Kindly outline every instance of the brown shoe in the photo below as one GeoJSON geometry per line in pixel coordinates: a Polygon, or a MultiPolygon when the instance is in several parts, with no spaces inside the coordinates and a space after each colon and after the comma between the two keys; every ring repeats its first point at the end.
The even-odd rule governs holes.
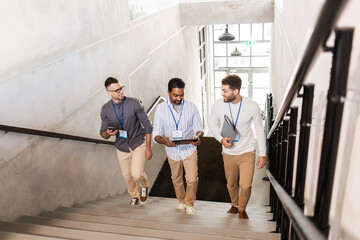
{"type": "Polygon", "coordinates": [[[231,205],[231,207],[227,212],[227,213],[236,214],[238,213],[238,208],[233,205],[231,205]]]}
{"type": "Polygon", "coordinates": [[[247,215],[246,211],[240,212],[239,210],[239,218],[242,219],[249,219],[248,215],[247,215]]]}
{"type": "Polygon", "coordinates": [[[130,202],[130,205],[138,205],[139,203],[139,199],[137,198],[132,198],[130,202]]]}
{"type": "Polygon", "coordinates": [[[146,202],[148,197],[148,187],[141,187],[140,190],[141,190],[140,195],[140,203],[142,204],[146,202]]]}

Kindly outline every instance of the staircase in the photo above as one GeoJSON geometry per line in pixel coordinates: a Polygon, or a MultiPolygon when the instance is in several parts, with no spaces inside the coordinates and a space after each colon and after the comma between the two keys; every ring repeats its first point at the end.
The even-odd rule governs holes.
{"type": "Polygon", "coordinates": [[[280,234],[268,233],[275,229],[275,223],[267,221],[272,218],[268,207],[260,206],[248,206],[247,210],[250,220],[239,219],[236,214],[230,214],[226,213],[231,204],[217,202],[199,201],[195,202],[196,215],[186,215],[183,210],[176,210],[177,200],[172,198],[150,197],[145,205],[130,206],[128,195],[112,197],[82,204],[76,204],[71,207],[60,207],[55,211],[46,211],[38,216],[24,216],[13,222],[0,221],[0,239],[13,240],[22,240],[79,239],[110,240],[127,239],[131,240],[150,239],[194,239],[198,240],[243,239],[259,239],[276,240],[280,239],[280,234]]]}

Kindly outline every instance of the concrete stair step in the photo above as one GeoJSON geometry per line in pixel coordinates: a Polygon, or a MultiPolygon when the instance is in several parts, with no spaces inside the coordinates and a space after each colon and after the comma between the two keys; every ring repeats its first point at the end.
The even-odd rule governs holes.
{"type": "MultiPolygon", "coordinates": [[[[168,207],[157,208],[154,210],[151,205],[144,204],[142,205],[132,206],[128,204],[122,207],[118,206],[113,206],[101,205],[94,203],[90,204],[75,204],[71,207],[77,208],[92,209],[111,211],[125,213],[129,213],[148,214],[146,215],[152,214],[157,215],[161,214],[163,216],[170,216],[174,214],[174,211],[181,213],[181,210],[177,210],[174,206],[168,207]]],[[[228,214],[227,211],[229,209],[222,209],[218,211],[211,211],[203,210],[199,207],[195,206],[197,216],[205,217],[209,218],[218,217],[227,217],[230,215],[237,216],[237,214],[228,214]]],[[[253,220],[266,221],[270,220],[273,216],[271,214],[255,212],[255,214],[250,208],[247,212],[249,218],[253,220]]]]}
{"type": "Polygon", "coordinates": [[[24,234],[20,233],[8,232],[0,231],[0,239],[5,240],[60,240],[65,238],[57,238],[40,236],[24,234]]]}
{"type": "Polygon", "coordinates": [[[239,219],[237,214],[229,214],[225,212],[230,208],[230,203],[223,203],[204,201],[195,201],[196,215],[187,215],[184,210],[177,210],[177,198],[149,197],[147,203],[134,206],[129,205],[130,196],[124,195],[88,202],[83,204],[76,204],[72,207],[59,207],[56,212],[45,211],[39,216],[23,216],[15,222],[0,221],[0,239],[12,240],[35,239],[43,240],[62,239],[104,239],[108,240],[117,239],[133,240],[154,239],[172,239],[176,240],[185,239],[203,240],[240,239],[260,239],[279,240],[280,234],[269,233],[275,229],[275,222],[268,221],[273,216],[266,212],[271,209],[267,206],[248,206],[247,210],[250,220],[239,219]]]}
{"type": "Polygon", "coordinates": [[[184,232],[202,234],[227,237],[240,238],[265,239],[279,239],[279,236],[276,234],[272,234],[268,233],[268,229],[260,227],[251,227],[242,225],[238,225],[238,229],[224,228],[220,224],[206,225],[189,225],[176,223],[160,222],[141,220],[123,218],[119,218],[104,216],[97,216],[73,213],[57,212],[45,212],[41,215],[50,218],[63,219],[75,221],[80,221],[87,222],[108,224],[124,226],[143,227],[141,228],[158,229],[171,231],[178,232],[184,232]]]}
{"type": "MultiPolygon", "coordinates": [[[[210,234],[203,234],[183,232],[179,231],[175,228],[171,230],[167,230],[153,229],[141,227],[127,226],[122,226],[111,224],[95,223],[66,220],[54,219],[42,217],[25,216],[18,221],[22,222],[36,224],[53,226],[66,228],[101,232],[130,235],[137,236],[159,238],[179,240],[185,239],[204,240],[213,240],[232,239],[236,239],[231,237],[208,235],[210,234]]],[[[272,235],[268,233],[247,232],[240,236],[236,236],[236,238],[245,239],[249,239],[250,237],[253,239],[268,239],[272,235]]]]}
{"type": "MultiPolygon", "coordinates": [[[[231,204],[229,204],[218,206],[215,205],[211,206],[205,206],[201,203],[195,202],[195,206],[194,206],[198,212],[204,212],[210,213],[212,214],[217,212],[222,213],[226,213],[229,208],[230,208],[231,204]]],[[[114,200],[109,201],[103,200],[99,200],[101,201],[89,201],[83,204],[91,205],[106,206],[111,207],[128,208],[129,206],[129,202],[118,201],[114,200]]],[[[249,213],[252,213],[252,215],[257,215],[264,216],[268,218],[272,218],[272,214],[266,212],[270,211],[270,208],[266,208],[248,207],[246,211],[249,213]]],[[[140,204],[139,206],[151,206],[151,208],[163,208],[165,207],[170,208],[174,208],[178,205],[177,201],[170,202],[172,203],[170,204],[164,204],[160,202],[151,202],[150,200],[144,204],[140,204]]]]}
{"type": "Polygon", "coordinates": [[[105,216],[118,217],[132,219],[144,220],[162,222],[189,224],[199,225],[200,224],[204,225],[213,224],[220,224],[226,228],[236,228],[240,224],[257,227],[269,227],[270,231],[275,230],[275,223],[273,222],[254,220],[246,220],[240,219],[234,214],[229,214],[225,217],[210,217],[194,215],[188,215],[183,212],[180,212],[175,210],[171,210],[172,212],[168,214],[152,212],[138,213],[134,211],[127,213],[122,213],[118,211],[114,211],[97,209],[73,208],[61,207],[56,210],[58,211],[65,212],[79,213],[91,215],[105,216]]]}
{"type": "MultiPolygon", "coordinates": [[[[206,206],[202,205],[201,203],[195,202],[195,203],[194,207],[198,210],[210,212],[225,212],[230,208],[231,204],[222,205],[206,206]]],[[[108,206],[112,206],[125,207],[129,206],[129,202],[118,201],[114,200],[108,201],[104,200],[101,200],[97,201],[89,201],[84,203],[84,204],[88,204],[108,206]]],[[[177,207],[178,203],[177,201],[174,201],[170,204],[164,204],[161,202],[154,202],[148,201],[144,204],[138,204],[141,205],[145,206],[147,205],[152,207],[153,208],[172,208],[177,207]]],[[[247,207],[246,211],[251,211],[251,212],[263,215],[263,214],[267,214],[271,215],[272,214],[266,212],[270,211],[270,208],[263,208],[257,207],[253,206],[255,207],[247,207]]]]}
{"type": "MultiPolygon", "coordinates": [[[[150,201],[144,204],[140,204],[136,206],[132,206],[128,203],[120,203],[114,202],[115,204],[111,203],[108,205],[105,203],[101,203],[93,202],[81,204],[75,204],[72,206],[73,208],[96,209],[101,210],[118,212],[125,213],[129,213],[131,212],[135,214],[149,215],[149,211],[152,211],[152,215],[156,215],[156,214],[164,216],[172,216],[174,212],[183,213],[176,209],[177,204],[177,200],[171,199],[167,199],[165,200],[161,200],[159,203],[155,204],[150,201]],[[156,205],[156,211],[152,210],[154,205],[156,205]],[[172,203],[168,205],[164,204],[165,202],[172,203]]],[[[194,206],[196,210],[196,216],[203,217],[208,219],[216,217],[224,217],[228,218],[229,215],[232,215],[233,217],[237,216],[236,214],[228,214],[227,211],[230,205],[227,205],[220,207],[217,206],[216,202],[212,203],[211,210],[202,209],[204,202],[197,202],[194,206]]],[[[251,207],[247,208],[248,215],[251,220],[267,221],[272,219],[272,214],[262,211],[255,207],[251,207]]]]}
{"type": "MultiPolygon", "coordinates": [[[[171,206],[175,205],[176,206],[178,202],[176,198],[172,198],[154,197],[150,196],[147,201],[146,204],[157,205],[155,204],[171,205],[171,206]]],[[[196,200],[195,204],[200,206],[204,208],[204,209],[221,208],[229,208],[229,207],[231,203],[218,202],[204,201],[200,200],[196,200]]],[[[119,195],[117,196],[111,197],[103,199],[98,199],[94,202],[117,202],[122,203],[129,204],[131,198],[127,195],[119,195]]],[[[269,206],[255,205],[249,205],[248,204],[247,209],[255,209],[264,212],[271,210],[269,206]]]]}
{"type": "Polygon", "coordinates": [[[43,236],[56,238],[57,237],[68,239],[89,240],[97,240],[101,239],[112,240],[117,240],[121,239],[128,240],[140,240],[153,239],[155,238],[134,236],[126,235],[122,234],[122,235],[117,234],[100,232],[79,230],[57,227],[32,224],[16,222],[10,222],[0,221],[0,231],[13,232],[27,234],[43,236]]]}

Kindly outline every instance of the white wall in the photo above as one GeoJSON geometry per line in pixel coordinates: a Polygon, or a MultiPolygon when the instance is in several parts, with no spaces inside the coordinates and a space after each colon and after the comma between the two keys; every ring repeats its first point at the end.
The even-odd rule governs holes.
{"type": "MultiPolygon", "coordinates": [[[[330,239],[360,239],[360,232],[358,228],[360,221],[360,208],[357,203],[360,196],[359,188],[356,184],[360,181],[358,173],[360,171],[358,147],[360,143],[360,139],[356,136],[360,135],[359,122],[360,117],[358,100],[360,81],[359,83],[360,51],[359,37],[360,18],[357,11],[360,7],[359,1],[351,0],[348,4],[338,22],[339,27],[347,26],[354,27],[355,31],[349,77],[348,88],[357,89],[356,91],[348,91],[348,98],[354,100],[346,100],[342,128],[334,186],[335,188],[332,199],[331,218],[331,226],[330,239]]],[[[300,59],[302,52],[315,23],[320,9],[324,1],[305,1],[283,0],[283,8],[279,7],[279,1],[275,1],[275,17],[273,30],[272,47],[271,82],[271,89],[274,95],[276,111],[279,108],[295,66],[300,59]]],[[[319,164],[325,114],[327,93],[330,75],[331,59],[331,53],[321,53],[306,79],[306,83],[315,83],[315,93],[313,109],[313,124],[311,131],[307,178],[305,193],[306,214],[312,215],[315,195],[317,177],[316,173],[319,164]]],[[[299,103],[298,99],[295,104],[299,103]]]]}
{"type": "Polygon", "coordinates": [[[224,1],[220,0],[210,1],[205,1],[202,0],[198,1],[181,1],[180,8],[182,19],[182,23],[185,25],[201,25],[222,24],[256,23],[273,22],[273,0],[258,0],[254,1],[242,0],[236,0],[224,1]]]}
{"type": "MultiPolygon", "coordinates": [[[[140,98],[147,110],[158,95],[166,96],[167,82],[171,77],[182,77],[187,84],[185,93],[187,98],[201,106],[198,52],[197,28],[181,26],[178,6],[173,6],[153,15],[129,22],[129,13],[126,0],[61,1],[51,1],[33,0],[29,1],[14,1],[1,3],[0,14],[0,83],[0,124],[11,125],[95,138],[99,138],[100,119],[99,114],[101,107],[108,99],[102,83],[109,76],[117,77],[127,88],[126,95],[140,98]]],[[[5,194],[0,195],[0,219],[11,220],[23,214],[35,214],[44,209],[53,209],[60,205],[67,205],[125,192],[125,187],[121,175],[114,146],[110,146],[0,132],[0,191],[5,194]]],[[[146,166],[149,181],[153,183],[165,158],[163,147],[154,146],[154,157],[146,166]]]]}

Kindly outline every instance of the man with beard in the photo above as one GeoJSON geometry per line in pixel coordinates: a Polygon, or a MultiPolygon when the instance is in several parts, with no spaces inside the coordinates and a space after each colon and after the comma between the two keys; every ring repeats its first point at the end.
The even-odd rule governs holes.
{"type": "Polygon", "coordinates": [[[221,87],[223,99],[217,100],[212,107],[208,125],[213,135],[222,145],[222,151],[226,180],[227,178],[227,187],[232,203],[231,207],[227,213],[239,214],[239,218],[248,219],[248,216],[245,210],[251,194],[251,190],[254,171],[256,142],[255,143],[254,134],[251,128],[253,122],[259,148],[259,156],[256,164],[260,170],[266,163],[265,152],[266,154],[265,135],[260,113],[260,109],[257,103],[250,99],[240,95],[241,83],[240,77],[236,75],[227,75],[221,82],[221,87]],[[236,132],[236,136],[232,139],[228,137],[222,136],[220,130],[224,123],[226,114],[232,121],[233,126],[236,132]],[[239,197],[239,185],[242,190],[239,197]]]}
{"type": "Polygon", "coordinates": [[[180,78],[172,78],[168,84],[168,100],[160,104],[157,108],[155,113],[153,135],[154,141],[165,145],[168,162],[171,169],[172,181],[178,201],[177,209],[181,210],[185,209],[186,214],[195,214],[194,203],[196,199],[196,195],[198,183],[197,148],[201,142],[200,138],[203,136],[203,129],[198,109],[193,103],[184,99],[184,90],[185,84],[180,78]],[[178,140],[191,139],[195,139],[196,141],[186,144],[177,145],[173,140],[178,140]],[[187,187],[185,192],[183,180],[183,169],[185,169],[185,176],[187,187]]]}
{"type": "Polygon", "coordinates": [[[136,205],[142,203],[146,203],[148,196],[148,192],[149,182],[144,171],[145,161],[150,160],[152,156],[151,143],[151,137],[152,127],[147,115],[141,103],[138,99],[124,96],[124,87],[113,76],[106,79],[104,86],[111,99],[103,105],[101,111],[101,123],[100,134],[103,138],[108,139],[112,136],[116,136],[115,145],[117,152],[119,162],[129,195],[131,196],[130,205],[136,205]],[[141,188],[139,193],[137,184],[141,188]],[[146,144],[143,142],[146,136],[146,144]]]}

